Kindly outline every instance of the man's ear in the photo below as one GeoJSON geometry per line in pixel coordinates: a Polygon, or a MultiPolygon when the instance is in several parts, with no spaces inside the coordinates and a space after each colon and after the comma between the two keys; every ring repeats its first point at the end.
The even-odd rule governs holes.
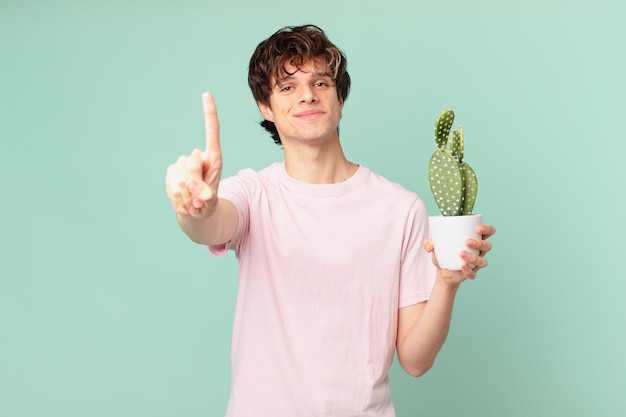
{"type": "Polygon", "coordinates": [[[273,114],[271,109],[269,105],[261,102],[257,100],[257,104],[260,111],[264,118],[265,119],[271,122],[274,122],[273,114]]]}

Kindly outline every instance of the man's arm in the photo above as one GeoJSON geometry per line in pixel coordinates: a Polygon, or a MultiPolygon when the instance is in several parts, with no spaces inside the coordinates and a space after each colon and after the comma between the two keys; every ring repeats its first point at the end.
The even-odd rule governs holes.
{"type": "Polygon", "coordinates": [[[451,321],[454,298],[459,285],[440,284],[439,276],[428,301],[399,309],[398,324],[397,350],[399,362],[403,369],[412,376],[419,377],[428,371],[432,366],[447,337],[451,321]]]}
{"type": "Polygon", "coordinates": [[[204,152],[196,148],[189,156],[181,156],[176,163],[168,167],[166,177],[166,189],[180,227],[194,241],[202,244],[213,245],[226,243],[232,239],[236,230],[238,219],[237,210],[230,201],[218,198],[218,188],[221,177],[222,163],[221,149],[219,139],[219,123],[215,103],[213,97],[210,93],[204,93],[202,97],[206,135],[206,147],[204,152]]]}
{"type": "Polygon", "coordinates": [[[200,244],[209,245],[217,245],[224,244],[232,240],[237,228],[238,220],[238,213],[236,207],[229,200],[223,199],[218,199],[218,203],[212,215],[205,218],[198,218],[193,216],[177,214],[178,224],[185,234],[193,241],[200,244]]]}
{"type": "MultiPolygon", "coordinates": [[[[495,233],[495,227],[484,225],[480,225],[478,232],[483,236],[483,240],[469,239],[467,243],[469,248],[478,249],[479,254],[475,255],[469,252],[463,252],[461,256],[465,261],[461,271],[440,270],[433,253],[433,261],[437,267],[437,275],[434,287],[428,301],[399,309],[398,322],[398,331],[396,344],[399,362],[405,371],[413,376],[421,376],[431,368],[447,337],[450,326],[454,301],[459,285],[466,279],[475,279],[477,270],[488,266],[484,255],[493,247],[486,239],[495,233]],[[475,264],[473,270],[468,264],[475,264]]],[[[423,245],[428,252],[433,252],[432,241],[426,240],[423,245]]]]}

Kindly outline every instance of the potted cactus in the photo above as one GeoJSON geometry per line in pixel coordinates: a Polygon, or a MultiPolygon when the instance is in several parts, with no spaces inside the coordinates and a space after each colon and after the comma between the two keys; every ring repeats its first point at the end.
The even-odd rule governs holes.
{"type": "Polygon", "coordinates": [[[454,112],[450,109],[442,111],[437,119],[435,127],[435,140],[437,147],[430,159],[428,180],[432,193],[441,215],[429,217],[430,236],[433,242],[438,263],[441,269],[460,270],[463,260],[459,257],[462,250],[478,253],[474,250],[467,248],[465,243],[468,238],[480,239],[480,235],[476,234],[476,227],[482,223],[482,214],[471,214],[476,200],[478,185],[476,174],[469,164],[464,161],[464,135],[462,127],[452,130],[454,119],[454,112]]]}

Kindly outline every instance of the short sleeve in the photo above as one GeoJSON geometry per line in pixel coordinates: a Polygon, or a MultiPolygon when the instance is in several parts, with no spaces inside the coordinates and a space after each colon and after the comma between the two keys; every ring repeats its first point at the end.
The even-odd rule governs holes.
{"type": "Polygon", "coordinates": [[[431,255],[423,248],[422,243],[429,235],[428,228],[428,214],[425,206],[422,200],[417,198],[413,207],[410,211],[406,223],[404,235],[403,254],[400,272],[399,304],[399,308],[405,307],[425,301],[427,301],[433,288],[436,276],[436,269],[432,262],[431,255]]]}
{"type": "Polygon", "coordinates": [[[230,201],[236,207],[238,214],[238,223],[236,231],[231,241],[220,245],[207,245],[208,249],[211,254],[218,257],[224,256],[230,250],[238,251],[245,237],[249,222],[249,206],[250,196],[254,194],[254,190],[258,188],[255,178],[257,175],[252,169],[248,169],[238,172],[235,176],[226,178],[220,181],[218,192],[219,197],[230,201]]]}

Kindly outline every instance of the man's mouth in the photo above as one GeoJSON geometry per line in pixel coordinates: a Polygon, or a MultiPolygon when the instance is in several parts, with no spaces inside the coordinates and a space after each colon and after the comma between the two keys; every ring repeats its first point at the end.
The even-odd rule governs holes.
{"type": "Polygon", "coordinates": [[[309,110],[301,112],[300,112],[295,115],[297,117],[303,120],[311,120],[316,118],[324,114],[324,112],[320,110],[309,110]]]}

